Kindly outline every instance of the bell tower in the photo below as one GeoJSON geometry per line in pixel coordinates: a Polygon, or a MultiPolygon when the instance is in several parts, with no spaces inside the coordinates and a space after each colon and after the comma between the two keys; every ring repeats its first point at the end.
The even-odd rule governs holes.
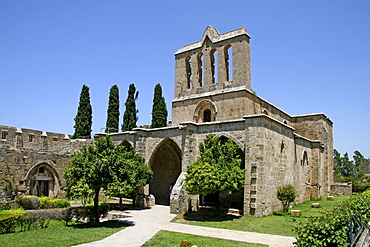
{"type": "Polygon", "coordinates": [[[251,90],[250,55],[250,37],[244,26],[239,29],[222,34],[219,33],[216,28],[208,25],[200,41],[185,46],[175,53],[175,93],[172,107],[173,113],[172,120],[173,124],[188,121],[202,122],[206,121],[229,120],[225,117],[219,118],[217,112],[217,105],[223,102],[215,102],[215,96],[225,93],[242,89],[251,90]],[[202,105],[210,105],[210,109],[203,109],[198,103],[202,105]],[[202,112],[195,112],[195,109],[202,109],[202,112]],[[207,104],[203,100],[207,100],[207,104]]]}

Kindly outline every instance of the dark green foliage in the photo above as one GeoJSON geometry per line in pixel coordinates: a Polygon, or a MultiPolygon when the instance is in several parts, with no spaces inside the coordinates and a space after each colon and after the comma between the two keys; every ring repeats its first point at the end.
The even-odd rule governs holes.
{"type": "Polygon", "coordinates": [[[19,198],[19,203],[22,208],[26,210],[31,209],[37,209],[39,205],[38,198],[37,196],[23,196],[19,198]]]}
{"type": "Polygon", "coordinates": [[[168,114],[165,99],[162,95],[162,89],[160,84],[159,83],[155,86],[154,93],[153,103],[152,112],[152,119],[151,128],[157,128],[166,127],[167,125],[167,118],[168,114]]]}
{"type": "Polygon", "coordinates": [[[290,203],[292,203],[296,197],[296,192],[293,186],[291,185],[285,185],[287,186],[282,186],[277,189],[277,198],[282,202],[283,208],[283,212],[288,212],[289,207],[290,203]]]}
{"type": "Polygon", "coordinates": [[[123,146],[114,144],[112,139],[108,136],[99,139],[94,143],[84,147],[77,153],[73,154],[71,158],[71,162],[65,170],[64,177],[66,180],[66,185],[64,188],[68,197],[72,198],[81,197],[81,191],[92,191],[94,194],[95,222],[99,223],[99,210],[98,205],[100,188],[106,191],[119,191],[123,193],[130,193],[137,186],[144,186],[152,176],[152,171],[145,165],[144,160],[137,155],[134,150],[128,150],[123,146]],[[114,188],[118,186],[121,188],[114,188]]]}
{"type": "Polygon", "coordinates": [[[307,223],[300,223],[295,229],[298,235],[297,247],[325,246],[347,246],[348,240],[346,228],[349,227],[351,215],[360,215],[361,221],[365,224],[370,221],[370,196],[352,196],[351,198],[341,203],[331,211],[324,211],[322,216],[316,217],[311,217],[307,223]]]}
{"type": "Polygon", "coordinates": [[[185,189],[191,194],[201,194],[206,195],[223,191],[230,194],[231,192],[240,190],[243,187],[245,178],[245,169],[240,168],[241,162],[238,153],[239,146],[230,140],[226,142],[222,143],[219,137],[209,134],[204,141],[205,142],[199,144],[200,152],[200,157],[192,164],[188,167],[188,171],[186,177],[185,189]]]}
{"type": "Polygon", "coordinates": [[[72,138],[89,138],[91,137],[92,125],[92,107],[90,103],[90,98],[89,89],[90,88],[85,85],[83,85],[80,96],[80,99],[76,117],[75,118],[75,126],[74,124],[75,132],[72,138]]]}
{"type": "Polygon", "coordinates": [[[132,130],[132,129],[137,127],[136,123],[138,119],[137,115],[138,111],[136,108],[136,101],[138,97],[138,92],[136,92],[136,88],[135,88],[134,84],[130,84],[129,87],[128,94],[125,105],[125,110],[123,118],[122,131],[127,131],[132,130]]]}
{"type": "Polygon", "coordinates": [[[119,107],[119,90],[117,85],[115,85],[111,87],[109,95],[108,109],[107,112],[106,131],[108,133],[114,133],[119,131],[119,114],[120,116],[119,107]]]}
{"type": "MultiPolygon", "coordinates": [[[[75,208],[72,209],[71,213],[77,221],[82,221],[86,220],[89,222],[94,222],[95,218],[94,205],[90,204],[83,207],[79,207],[75,208]]],[[[110,208],[109,204],[104,203],[100,203],[99,206],[99,217],[106,217],[110,209],[110,208]]]]}

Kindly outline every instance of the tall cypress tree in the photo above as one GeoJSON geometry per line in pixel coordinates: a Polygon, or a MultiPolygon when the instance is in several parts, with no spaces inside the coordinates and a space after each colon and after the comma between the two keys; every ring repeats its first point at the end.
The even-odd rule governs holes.
{"type": "Polygon", "coordinates": [[[119,114],[120,116],[119,107],[119,90],[117,85],[115,85],[111,87],[109,95],[109,99],[107,112],[106,131],[106,132],[111,133],[118,132],[119,128],[119,114]]]}
{"type": "Polygon", "coordinates": [[[137,100],[138,96],[138,92],[135,87],[134,84],[130,84],[129,87],[128,94],[125,105],[125,110],[123,118],[122,131],[127,131],[131,130],[136,127],[138,126],[136,124],[138,119],[137,115],[138,111],[137,109],[136,111],[136,105],[135,101],[137,100]]]}
{"type": "Polygon", "coordinates": [[[162,89],[160,84],[159,83],[155,86],[154,93],[153,103],[152,110],[152,117],[151,128],[155,128],[166,127],[167,125],[167,118],[168,114],[166,106],[165,99],[162,95],[162,89]]]}
{"type": "Polygon", "coordinates": [[[74,129],[75,127],[75,132],[73,136],[73,138],[78,138],[82,137],[85,138],[89,138],[91,137],[92,125],[92,107],[90,103],[90,98],[89,89],[90,88],[85,85],[83,85],[80,96],[80,99],[77,113],[75,119],[74,117],[75,122],[74,129]]]}

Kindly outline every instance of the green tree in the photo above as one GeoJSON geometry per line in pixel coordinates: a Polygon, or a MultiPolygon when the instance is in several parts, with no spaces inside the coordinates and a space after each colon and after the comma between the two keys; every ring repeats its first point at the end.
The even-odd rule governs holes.
{"type": "Polygon", "coordinates": [[[160,84],[159,83],[155,86],[154,93],[153,103],[152,112],[152,117],[151,128],[155,128],[166,127],[167,125],[167,118],[168,114],[165,99],[162,95],[162,89],[160,84]]]}
{"type": "Polygon", "coordinates": [[[136,154],[135,150],[131,147],[126,147],[121,145],[116,147],[117,151],[121,154],[119,158],[120,166],[115,166],[115,173],[119,175],[114,177],[112,182],[108,186],[107,195],[119,197],[120,199],[120,208],[122,211],[122,198],[127,196],[131,194],[133,195],[133,205],[135,205],[135,193],[133,193],[137,187],[146,185],[153,175],[152,170],[145,165],[145,160],[141,157],[136,154]]]}
{"type": "Polygon", "coordinates": [[[359,179],[363,178],[365,175],[365,174],[369,172],[370,159],[365,158],[360,152],[356,150],[354,153],[353,157],[354,161],[354,166],[356,170],[356,178],[359,179]]]}
{"type": "Polygon", "coordinates": [[[334,154],[335,170],[336,173],[341,175],[343,177],[350,177],[355,178],[357,172],[356,171],[354,163],[349,159],[349,157],[348,153],[346,153],[342,156],[340,156],[340,153],[336,150],[334,150],[334,154]]]}
{"type": "Polygon", "coordinates": [[[65,190],[68,198],[75,198],[81,196],[81,192],[89,192],[93,191],[94,197],[94,207],[95,223],[99,223],[99,192],[101,189],[113,191],[115,185],[124,187],[125,192],[129,192],[136,186],[142,186],[146,184],[153,173],[149,168],[144,165],[144,160],[136,155],[133,150],[127,151],[125,147],[120,145],[115,145],[111,138],[107,136],[99,139],[92,144],[85,146],[78,152],[72,155],[70,164],[65,168],[64,175],[66,182],[65,190]]]}
{"type": "Polygon", "coordinates": [[[75,126],[74,124],[75,131],[73,137],[74,138],[78,138],[82,137],[85,138],[89,138],[91,137],[92,125],[92,108],[90,102],[89,86],[83,85],[80,96],[80,99],[78,108],[76,116],[74,119],[75,121],[75,126]]]}
{"type": "Polygon", "coordinates": [[[282,186],[277,189],[277,198],[282,202],[283,208],[283,212],[288,212],[290,203],[292,203],[296,197],[296,192],[293,186],[291,185],[285,185],[287,186],[282,186]]]}
{"type": "MultiPolygon", "coordinates": [[[[208,134],[205,139],[204,142],[199,144],[200,153],[200,157],[192,164],[188,168],[186,176],[185,189],[192,195],[200,194],[205,195],[222,192],[231,193],[239,190],[244,186],[245,176],[245,169],[240,168],[241,160],[239,157],[238,152],[239,146],[230,140],[226,142],[222,142],[220,138],[212,134],[208,134]]],[[[218,203],[215,208],[218,209],[218,203]]]]}
{"type": "Polygon", "coordinates": [[[107,133],[118,132],[119,130],[119,114],[120,116],[119,107],[119,90],[117,85],[115,85],[111,87],[109,95],[109,100],[107,112],[106,131],[107,133]]]}
{"type": "Polygon", "coordinates": [[[134,84],[130,84],[129,87],[128,94],[125,105],[125,110],[123,118],[122,131],[128,131],[138,126],[136,124],[138,119],[137,115],[138,111],[136,108],[136,104],[135,102],[138,98],[138,92],[135,87],[134,84]]]}

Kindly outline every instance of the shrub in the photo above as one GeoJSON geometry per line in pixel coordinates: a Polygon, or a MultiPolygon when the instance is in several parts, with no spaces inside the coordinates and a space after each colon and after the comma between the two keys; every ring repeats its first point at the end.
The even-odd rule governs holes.
{"type": "Polygon", "coordinates": [[[370,188],[367,189],[361,194],[365,196],[370,196],[370,188]]]}
{"type": "Polygon", "coordinates": [[[21,226],[23,226],[25,219],[25,214],[23,210],[21,209],[17,209],[15,210],[4,210],[0,211],[0,233],[10,233],[15,231],[16,227],[21,226]]]}
{"type": "Polygon", "coordinates": [[[39,208],[42,209],[59,208],[65,208],[70,206],[70,202],[68,200],[62,199],[53,198],[47,197],[40,197],[39,200],[39,208]]]}
{"type": "Polygon", "coordinates": [[[23,196],[19,198],[19,200],[20,206],[26,210],[31,209],[37,209],[38,207],[38,197],[36,196],[23,196]]]}
{"type": "Polygon", "coordinates": [[[296,196],[296,193],[293,186],[291,185],[285,185],[287,186],[282,186],[277,189],[277,197],[282,203],[284,212],[288,212],[289,206],[291,202],[293,202],[296,196]]]}
{"type": "Polygon", "coordinates": [[[351,215],[360,215],[362,222],[366,223],[370,221],[370,212],[369,208],[370,204],[370,196],[353,196],[344,201],[331,211],[324,211],[322,216],[314,217],[309,218],[309,222],[299,224],[294,230],[298,233],[297,244],[298,247],[307,246],[346,246],[347,242],[347,227],[349,227],[351,215]]]}

